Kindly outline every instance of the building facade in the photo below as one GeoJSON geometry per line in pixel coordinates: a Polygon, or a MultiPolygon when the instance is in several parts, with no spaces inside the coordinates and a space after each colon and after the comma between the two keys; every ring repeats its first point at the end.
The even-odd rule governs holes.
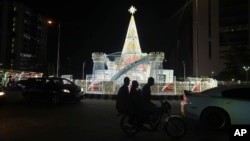
{"type": "Polygon", "coordinates": [[[235,55],[232,57],[240,61],[229,60],[230,56],[226,55],[232,51],[232,49],[241,50],[249,50],[249,8],[250,6],[248,0],[241,0],[237,1],[233,0],[189,0],[180,10],[176,19],[176,31],[177,35],[176,40],[176,47],[172,51],[171,58],[167,58],[170,64],[170,67],[174,69],[177,77],[189,76],[200,77],[217,77],[219,79],[232,79],[230,78],[241,79],[245,75],[242,66],[247,64],[249,61],[249,57],[242,57],[242,55],[235,55]]]}
{"type": "Polygon", "coordinates": [[[0,68],[2,72],[6,71],[23,72],[23,71],[28,72],[46,72],[47,70],[47,26],[46,19],[41,15],[35,12],[31,9],[22,4],[18,3],[14,1],[5,0],[1,0],[0,3],[0,47],[0,64],[1,64],[0,68]]]}

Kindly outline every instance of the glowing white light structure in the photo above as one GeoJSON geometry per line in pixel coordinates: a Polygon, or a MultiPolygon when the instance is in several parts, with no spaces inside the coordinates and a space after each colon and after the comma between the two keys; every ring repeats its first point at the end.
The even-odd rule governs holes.
{"type": "Polygon", "coordinates": [[[163,68],[164,52],[150,52],[149,54],[141,52],[141,49],[138,35],[135,20],[134,15],[137,10],[133,5],[128,10],[131,15],[127,31],[126,36],[121,53],[118,55],[111,61],[105,53],[96,52],[92,53],[92,59],[94,63],[93,68],[92,78],[100,80],[116,80],[122,82],[124,77],[127,76],[132,80],[137,80],[141,82],[146,82],[149,76],[154,77],[157,82],[160,76],[166,76],[165,74],[163,75],[163,68]]]}

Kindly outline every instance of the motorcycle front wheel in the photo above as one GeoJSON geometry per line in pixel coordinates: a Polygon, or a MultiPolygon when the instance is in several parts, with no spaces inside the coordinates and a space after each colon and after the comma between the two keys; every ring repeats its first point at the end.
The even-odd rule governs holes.
{"type": "Polygon", "coordinates": [[[138,128],[136,128],[136,120],[130,116],[128,115],[123,115],[120,122],[120,126],[122,130],[125,134],[129,136],[133,136],[138,132],[138,128]]]}
{"type": "Polygon", "coordinates": [[[181,117],[177,116],[169,116],[166,120],[164,126],[164,128],[166,132],[170,137],[175,138],[179,138],[183,137],[186,133],[187,127],[185,122],[181,117]]]}

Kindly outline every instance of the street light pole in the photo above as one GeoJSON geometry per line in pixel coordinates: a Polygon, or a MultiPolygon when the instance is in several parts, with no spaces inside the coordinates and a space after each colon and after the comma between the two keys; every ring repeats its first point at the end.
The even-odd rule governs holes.
{"type": "MultiPolygon", "coordinates": [[[[57,62],[56,73],[56,77],[59,77],[59,73],[60,59],[60,40],[61,32],[60,34],[61,30],[61,24],[62,23],[58,22],[58,42],[57,46],[58,44],[57,53],[57,62]]],[[[52,20],[48,20],[48,24],[53,24],[53,21],[52,20]]]]}
{"type": "Polygon", "coordinates": [[[57,66],[56,77],[59,77],[59,72],[60,58],[60,34],[61,30],[60,32],[61,28],[60,30],[61,26],[59,21],[58,26],[58,43],[57,56],[57,66]]]}
{"type": "Polygon", "coordinates": [[[183,78],[185,82],[186,80],[186,71],[185,62],[183,60],[182,64],[183,62],[183,77],[185,78],[183,78]]]}
{"type": "Polygon", "coordinates": [[[250,68],[250,66],[243,66],[243,68],[246,72],[246,81],[248,81],[248,71],[250,68]]]}
{"type": "Polygon", "coordinates": [[[199,24],[198,26],[199,22],[198,24],[199,20],[198,22],[199,14],[199,5],[198,0],[195,0],[195,49],[194,47],[195,51],[194,50],[195,54],[195,68],[196,78],[198,78],[199,72],[198,74],[199,68],[198,52],[199,44],[199,37],[198,39],[199,33],[199,24]]]}
{"type": "Polygon", "coordinates": [[[84,74],[85,66],[86,62],[84,61],[82,65],[82,80],[84,80],[84,74]]]}

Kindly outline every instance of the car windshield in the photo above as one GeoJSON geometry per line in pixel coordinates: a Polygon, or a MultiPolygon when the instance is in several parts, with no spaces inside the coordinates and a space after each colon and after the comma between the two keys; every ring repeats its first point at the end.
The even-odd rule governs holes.
{"type": "Polygon", "coordinates": [[[65,85],[73,85],[73,82],[72,82],[67,79],[62,79],[62,84],[65,85]]]}
{"type": "Polygon", "coordinates": [[[219,92],[227,87],[213,87],[215,88],[211,88],[203,91],[201,93],[205,95],[215,96],[219,96],[222,94],[219,92]]]}
{"type": "Polygon", "coordinates": [[[206,94],[212,92],[217,88],[210,88],[205,90],[204,90],[199,93],[206,94]]]}
{"type": "Polygon", "coordinates": [[[222,96],[225,97],[237,99],[246,99],[250,100],[250,95],[246,92],[249,92],[250,91],[250,87],[244,87],[240,88],[234,88],[226,90],[222,92],[222,96]]]}
{"type": "Polygon", "coordinates": [[[56,84],[61,85],[73,85],[73,82],[72,82],[67,79],[55,79],[52,81],[56,84]]]}

